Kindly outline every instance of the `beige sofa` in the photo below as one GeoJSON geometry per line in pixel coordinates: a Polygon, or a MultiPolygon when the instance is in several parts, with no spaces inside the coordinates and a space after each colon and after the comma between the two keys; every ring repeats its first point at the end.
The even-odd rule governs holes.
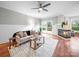
{"type": "Polygon", "coordinates": [[[30,38],[37,37],[38,37],[39,33],[38,33],[34,31],[19,31],[15,33],[12,35],[14,36],[9,39],[10,46],[9,46],[11,49],[11,46],[18,46],[23,43],[28,42],[30,42],[30,38]]]}
{"type": "Polygon", "coordinates": [[[19,45],[25,42],[30,40],[30,37],[34,36],[32,35],[27,35],[27,32],[25,31],[21,31],[17,32],[17,33],[15,37],[16,37],[16,41],[18,45],[19,45]]]}
{"type": "Polygon", "coordinates": [[[30,40],[31,37],[33,36],[32,31],[19,31],[13,34],[13,37],[10,38],[9,41],[11,45],[15,45],[19,45],[30,40]],[[16,41],[16,44],[15,43],[16,41]]]}

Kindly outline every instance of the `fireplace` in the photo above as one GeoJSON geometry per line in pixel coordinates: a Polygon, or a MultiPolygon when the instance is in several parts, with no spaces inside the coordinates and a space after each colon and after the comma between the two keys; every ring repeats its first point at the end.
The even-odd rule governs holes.
{"type": "Polygon", "coordinates": [[[58,35],[59,35],[65,38],[71,38],[71,30],[62,29],[58,29],[58,35]]]}

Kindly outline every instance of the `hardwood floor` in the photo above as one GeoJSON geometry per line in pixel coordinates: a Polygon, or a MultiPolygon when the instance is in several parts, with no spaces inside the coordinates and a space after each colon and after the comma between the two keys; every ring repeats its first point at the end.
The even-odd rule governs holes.
{"type": "Polygon", "coordinates": [[[79,57],[79,37],[77,36],[69,38],[69,40],[66,40],[67,38],[64,40],[60,37],[59,36],[55,36],[59,38],[57,38],[59,41],[57,45],[53,55],[55,56],[53,57],[79,57]]]}
{"type": "Polygon", "coordinates": [[[9,53],[8,49],[9,43],[2,43],[4,44],[0,44],[0,57],[9,57],[10,56],[9,53]]]}
{"type": "MultiPolygon", "coordinates": [[[[79,37],[74,37],[69,40],[63,40],[63,38],[61,38],[60,36],[57,36],[57,35],[52,35],[52,34],[50,34],[52,36],[52,38],[56,39],[56,40],[59,40],[58,44],[57,44],[56,48],[53,54],[54,57],[73,57],[73,56],[79,56],[79,52],[77,52],[78,50],[79,49],[78,44],[73,44],[73,43],[78,43],[79,41],[78,40],[79,40],[79,37]],[[77,49],[74,53],[74,49],[70,48],[70,46],[75,46],[75,49],[77,49]],[[70,41],[75,40],[75,41],[73,41],[73,43],[70,41]],[[72,43],[72,44],[71,43],[72,43]]],[[[9,43],[0,44],[0,57],[9,57],[10,55],[9,55],[8,46],[9,46],[9,43]]],[[[49,34],[48,34],[49,35],[49,34]]]]}
{"type": "Polygon", "coordinates": [[[70,46],[69,43],[71,42],[68,40],[62,40],[60,39],[58,43],[54,52],[54,57],[70,57],[71,56],[70,52],[70,48],[69,50],[70,46]]]}

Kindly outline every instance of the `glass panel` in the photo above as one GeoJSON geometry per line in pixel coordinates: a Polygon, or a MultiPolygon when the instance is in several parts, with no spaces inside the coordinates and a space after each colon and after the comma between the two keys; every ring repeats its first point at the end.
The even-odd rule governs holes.
{"type": "Polygon", "coordinates": [[[72,23],[72,30],[77,31],[79,31],[79,22],[77,21],[76,21],[72,23]]]}

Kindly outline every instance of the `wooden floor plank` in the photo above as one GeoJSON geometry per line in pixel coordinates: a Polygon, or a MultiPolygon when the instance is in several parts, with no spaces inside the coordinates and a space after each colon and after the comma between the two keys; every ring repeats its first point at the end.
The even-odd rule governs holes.
{"type": "Polygon", "coordinates": [[[9,57],[10,56],[9,53],[8,49],[9,43],[2,43],[4,44],[0,44],[0,57],[9,57]]]}

